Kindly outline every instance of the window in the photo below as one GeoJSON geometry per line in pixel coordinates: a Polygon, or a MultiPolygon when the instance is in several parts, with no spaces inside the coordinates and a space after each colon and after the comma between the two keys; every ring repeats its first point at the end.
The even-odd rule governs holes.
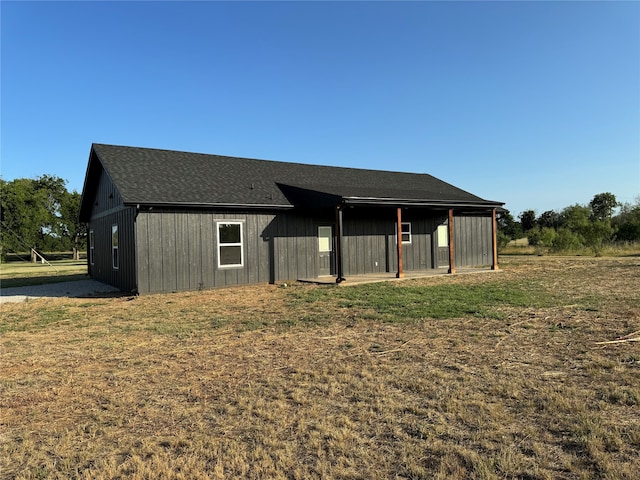
{"type": "Polygon", "coordinates": [[[448,237],[449,239],[448,232],[448,225],[439,225],[437,230],[437,234],[438,246],[441,247],[447,247],[449,244],[448,237]]]}
{"type": "Polygon", "coordinates": [[[332,251],[332,227],[328,226],[318,226],[318,237],[319,241],[318,245],[319,251],[324,253],[332,251]]]}
{"type": "MultiPolygon", "coordinates": [[[[405,244],[412,244],[411,223],[409,222],[402,222],[401,226],[402,230],[402,243],[405,244]]],[[[396,224],[396,229],[397,227],[397,222],[396,224]]],[[[396,235],[397,237],[397,232],[396,235]]]]}
{"type": "Polygon", "coordinates": [[[227,267],[239,267],[243,266],[243,245],[242,222],[233,221],[229,222],[217,222],[218,240],[218,267],[222,268],[227,267]]]}
{"type": "Polygon", "coordinates": [[[405,244],[411,244],[412,239],[411,236],[411,223],[409,222],[402,222],[401,226],[402,232],[402,243],[405,244]]]}
{"type": "Polygon", "coordinates": [[[118,225],[112,225],[112,265],[114,270],[119,269],[119,256],[118,245],[119,244],[118,237],[118,225]]]}
{"type": "Polygon", "coordinates": [[[94,256],[95,247],[94,238],[94,231],[90,229],[89,234],[89,261],[91,265],[94,265],[95,261],[94,256]]]}

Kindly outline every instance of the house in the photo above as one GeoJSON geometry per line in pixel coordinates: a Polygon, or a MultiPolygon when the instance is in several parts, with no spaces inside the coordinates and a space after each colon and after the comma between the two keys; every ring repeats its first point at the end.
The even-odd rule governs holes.
{"type": "Polygon", "coordinates": [[[405,271],[447,268],[452,274],[458,266],[486,265],[497,269],[495,213],[503,203],[485,200],[429,175],[312,165],[112,145],[96,144],[91,146],[80,208],[80,220],[88,224],[88,269],[91,277],[124,290],[138,293],[167,292],[334,276],[338,283],[354,275],[385,272],[402,277],[405,271]]]}

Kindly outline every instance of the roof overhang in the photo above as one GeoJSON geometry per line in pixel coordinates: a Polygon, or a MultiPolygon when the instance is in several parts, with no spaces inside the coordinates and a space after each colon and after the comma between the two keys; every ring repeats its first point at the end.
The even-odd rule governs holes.
{"type": "Polygon", "coordinates": [[[125,202],[125,206],[135,207],[140,210],[151,210],[155,208],[162,209],[213,209],[258,210],[289,210],[295,207],[292,205],[270,204],[253,204],[231,203],[204,203],[182,202],[161,203],[159,202],[145,202],[141,203],[131,202],[125,202]]]}
{"type": "Polygon", "coordinates": [[[451,209],[491,209],[501,207],[505,203],[489,201],[476,202],[449,200],[434,200],[420,199],[398,198],[355,197],[343,197],[342,203],[346,205],[386,206],[409,207],[423,207],[446,210],[451,209]]]}
{"type": "Polygon", "coordinates": [[[343,188],[338,187],[306,186],[278,184],[278,186],[292,205],[302,207],[325,208],[333,208],[341,205],[379,207],[410,207],[427,208],[437,210],[459,209],[477,211],[486,211],[495,208],[501,208],[504,203],[500,202],[480,199],[464,200],[417,198],[408,197],[376,196],[367,196],[349,195],[347,191],[337,192],[343,188]]]}

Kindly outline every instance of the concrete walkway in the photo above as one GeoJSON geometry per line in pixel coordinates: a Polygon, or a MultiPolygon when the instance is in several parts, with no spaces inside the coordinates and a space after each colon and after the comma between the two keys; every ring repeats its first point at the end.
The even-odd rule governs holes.
{"type": "Polygon", "coordinates": [[[119,291],[118,289],[95,280],[88,279],[82,280],[63,282],[21,287],[7,288],[0,288],[0,303],[6,303],[10,302],[14,303],[26,301],[30,299],[43,298],[57,298],[62,297],[75,298],[94,297],[103,296],[107,294],[111,295],[119,291]]]}
{"type": "MultiPolygon", "coordinates": [[[[448,267],[443,268],[419,271],[415,271],[405,272],[404,278],[396,278],[396,272],[390,273],[389,272],[372,274],[347,276],[345,281],[338,285],[345,286],[391,281],[399,281],[438,276],[444,276],[449,275],[448,271],[448,267]]],[[[336,284],[336,276],[325,276],[324,277],[301,279],[297,280],[301,282],[320,284],[336,284]]],[[[488,268],[456,268],[456,275],[479,273],[488,273],[496,271],[488,268]]]]}

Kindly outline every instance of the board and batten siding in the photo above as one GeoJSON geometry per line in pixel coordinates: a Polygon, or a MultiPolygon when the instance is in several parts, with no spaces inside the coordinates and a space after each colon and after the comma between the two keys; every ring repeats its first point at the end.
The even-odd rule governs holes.
{"type": "Polygon", "coordinates": [[[94,243],[93,264],[89,261],[89,245],[87,245],[88,271],[91,277],[97,280],[114,286],[124,291],[132,291],[136,289],[135,252],[135,208],[125,207],[121,197],[108,175],[102,169],[98,182],[95,195],[92,201],[93,206],[89,223],[88,229],[93,232],[94,243]],[[112,225],[118,225],[118,249],[119,265],[117,269],[113,269],[112,246],[112,225]]]}
{"type": "Polygon", "coordinates": [[[199,211],[140,211],[136,221],[138,289],[139,293],[164,292],[205,289],[233,285],[263,283],[317,276],[317,223],[309,216],[279,213],[223,212],[199,211]],[[218,267],[217,224],[221,221],[237,221],[242,223],[244,263],[242,267],[218,267]]]}
{"type": "Polygon", "coordinates": [[[455,266],[480,266],[491,265],[493,261],[492,230],[492,217],[488,216],[454,216],[454,230],[455,266]]]}
{"type": "Polygon", "coordinates": [[[93,264],[89,263],[88,268],[90,276],[94,279],[114,286],[124,291],[134,291],[136,287],[135,254],[135,231],[134,227],[135,215],[135,209],[124,207],[116,211],[92,219],[88,228],[93,231],[94,239],[94,247],[93,264]],[[118,269],[113,268],[112,245],[112,225],[118,225],[118,269]]]}
{"type": "MultiPolygon", "coordinates": [[[[395,210],[382,209],[377,211],[352,213],[344,219],[343,248],[344,275],[357,275],[397,271],[396,218],[395,210]]],[[[424,270],[434,268],[433,257],[433,244],[434,232],[441,219],[430,214],[419,211],[408,211],[403,218],[403,222],[409,222],[411,226],[411,243],[403,243],[403,265],[405,270],[424,270]]]]}
{"type": "MultiPolygon", "coordinates": [[[[396,221],[391,215],[379,215],[375,218],[363,214],[344,219],[343,248],[344,275],[358,275],[383,272],[392,272],[397,270],[396,221]]],[[[404,213],[402,221],[411,223],[411,243],[403,243],[403,268],[407,271],[417,271],[448,266],[448,246],[442,247],[438,245],[438,226],[447,224],[446,215],[415,210],[409,210],[404,213]]],[[[492,218],[485,216],[456,216],[454,221],[455,247],[455,266],[475,266],[492,264],[492,218]]]]}
{"type": "Polygon", "coordinates": [[[393,225],[383,219],[377,219],[372,216],[364,216],[358,217],[345,215],[343,222],[342,252],[344,276],[386,272],[388,267],[386,241],[393,236],[393,225]]]}

